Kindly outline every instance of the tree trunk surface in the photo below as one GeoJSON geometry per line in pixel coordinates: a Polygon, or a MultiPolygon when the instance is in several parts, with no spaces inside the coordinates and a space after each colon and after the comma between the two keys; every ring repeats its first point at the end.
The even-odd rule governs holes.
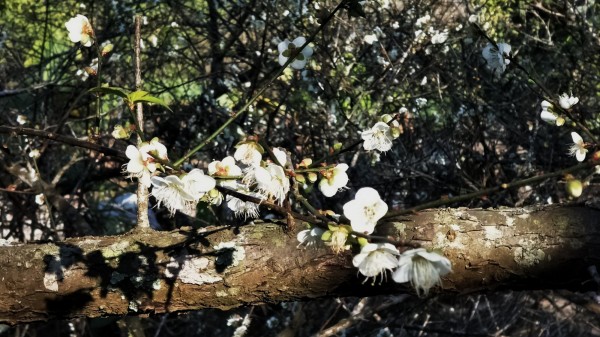
{"type": "MultiPolygon", "coordinates": [[[[328,247],[312,248],[297,247],[296,233],[304,225],[298,224],[296,230],[288,230],[277,223],[257,223],[236,228],[204,228],[200,230],[185,228],[173,232],[137,231],[119,236],[74,238],[61,242],[6,245],[0,247],[0,321],[11,324],[48,319],[170,312],[208,308],[227,309],[243,305],[298,300],[328,296],[366,296],[376,294],[413,292],[407,284],[395,284],[390,277],[380,285],[365,280],[352,265],[352,252],[348,251],[335,255],[328,247]]],[[[512,209],[441,209],[427,210],[379,225],[379,231],[394,239],[410,239],[428,248],[438,248],[452,262],[453,272],[443,278],[443,287],[437,291],[461,293],[495,289],[548,289],[597,290],[599,284],[594,282],[589,271],[600,258],[600,211],[585,207],[551,206],[547,207],[512,209]]]]}

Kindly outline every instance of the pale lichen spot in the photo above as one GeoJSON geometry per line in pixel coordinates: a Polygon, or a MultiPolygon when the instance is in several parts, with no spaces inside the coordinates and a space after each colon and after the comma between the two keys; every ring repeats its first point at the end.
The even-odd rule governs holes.
{"type": "Polygon", "coordinates": [[[530,267],[540,263],[544,260],[546,256],[543,250],[536,246],[534,241],[525,239],[519,241],[520,247],[517,247],[514,251],[514,261],[518,264],[524,267],[530,267]]]}
{"type": "Polygon", "coordinates": [[[503,234],[501,230],[500,230],[495,226],[483,226],[483,228],[485,232],[485,236],[486,240],[494,241],[499,239],[503,237],[503,234]]]}
{"type": "Polygon", "coordinates": [[[461,241],[461,236],[456,236],[449,240],[447,233],[440,232],[436,232],[435,237],[433,241],[433,248],[436,249],[454,248],[457,249],[464,249],[465,245],[461,241]]]}
{"type": "Polygon", "coordinates": [[[407,225],[402,222],[394,222],[393,225],[395,229],[399,234],[404,234],[405,232],[406,226],[407,225]]]}
{"type": "Polygon", "coordinates": [[[208,268],[210,260],[204,257],[183,256],[182,258],[176,259],[172,259],[167,265],[164,273],[167,278],[173,278],[177,277],[182,283],[201,285],[207,283],[213,283],[221,281],[223,279],[209,272],[202,272],[200,271],[208,268]]]}
{"type": "Polygon", "coordinates": [[[129,246],[130,245],[129,241],[123,240],[125,241],[120,241],[102,249],[101,252],[103,257],[107,259],[109,258],[113,258],[119,256],[125,252],[129,246]]]}
{"type": "Polygon", "coordinates": [[[218,297],[225,297],[229,296],[228,292],[224,290],[220,290],[216,291],[215,295],[218,297]]]}

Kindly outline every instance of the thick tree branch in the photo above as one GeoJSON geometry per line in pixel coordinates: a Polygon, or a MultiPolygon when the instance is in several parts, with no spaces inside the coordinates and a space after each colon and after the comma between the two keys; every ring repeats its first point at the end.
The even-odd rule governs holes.
{"type": "MultiPolygon", "coordinates": [[[[58,243],[32,244],[0,247],[0,321],[12,324],[43,319],[169,312],[207,308],[228,308],[255,303],[287,301],[326,296],[360,296],[381,293],[413,292],[408,286],[395,284],[390,280],[382,285],[364,284],[351,262],[351,251],[336,255],[325,247],[314,249],[298,249],[295,233],[288,233],[278,224],[257,223],[239,228],[208,228],[198,232],[187,229],[171,232],[136,232],[120,236],[77,238],[58,243]],[[230,242],[234,249],[223,248],[223,242],[230,242]]],[[[464,292],[502,288],[520,289],[567,288],[578,290],[598,289],[598,284],[592,281],[587,269],[599,261],[600,229],[600,210],[580,207],[554,206],[542,208],[486,210],[476,209],[440,209],[424,211],[380,226],[383,233],[395,239],[412,239],[427,247],[438,248],[452,261],[454,271],[445,278],[443,291],[464,292]]]]}

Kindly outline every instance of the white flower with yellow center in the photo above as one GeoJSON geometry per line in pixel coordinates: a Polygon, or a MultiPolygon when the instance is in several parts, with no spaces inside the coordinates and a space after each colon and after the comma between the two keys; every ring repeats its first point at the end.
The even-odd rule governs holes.
{"type": "Polygon", "coordinates": [[[579,134],[575,132],[571,132],[572,139],[574,143],[571,146],[569,150],[569,155],[574,156],[575,156],[578,161],[581,162],[585,159],[588,150],[585,143],[582,138],[579,134]]]}
{"type": "Polygon", "coordinates": [[[344,214],[351,222],[351,226],[354,231],[366,234],[370,234],[373,232],[378,220],[382,218],[388,211],[388,206],[380,197],[378,192],[374,189],[369,187],[363,187],[355,194],[355,199],[348,202],[343,206],[344,214]]]}
{"type": "MultiPolygon", "coordinates": [[[[235,160],[232,156],[228,156],[221,161],[215,161],[211,162],[208,166],[208,174],[212,176],[222,177],[226,177],[241,176],[242,172],[241,168],[235,164],[235,160]]],[[[235,188],[236,184],[235,179],[219,179],[219,185],[224,186],[235,188]]]]}
{"type": "MultiPolygon", "coordinates": [[[[279,55],[278,62],[282,67],[288,60],[307,40],[303,37],[298,37],[291,42],[287,39],[279,43],[278,46],[279,55]]],[[[298,70],[304,68],[308,60],[313,54],[313,50],[310,46],[306,46],[296,57],[292,63],[289,63],[291,67],[298,70]]]]}
{"type": "Polygon", "coordinates": [[[348,169],[348,164],[337,164],[336,167],[322,171],[323,179],[319,183],[319,188],[323,194],[327,197],[331,197],[335,195],[338,191],[346,186],[349,180],[348,176],[346,172],[348,169]]]}
{"type": "Polygon", "coordinates": [[[506,69],[506,66],[510,63],[510,59],[506,58],[510,54],[511,50],[511,46],[505,43],[497,43],[497,47],[490,43],[489,42],[483,50],[482,54],[487,63],[487,67],[497,76],[501,75],[506,69]]]}
{"type": "Polygon", "coordinates": [[[94,34],[93,29],[87,17],[79,14],[77,14],[76,17],[71,18],[65,25],[69,33],[69,37],[72,42],[76,43],[80,42],[84,47],[89,47],[94,43],[93,38],[94,34]]]}
{"type": "Polygon", "coordinates": [[[239,144],[238,143],[234,156],[235,160],[239,161],[247,165],[259,165],[262,158],[261,147],[255,142],[251,141],[239,144]]]}
{"type": "Polygon", "coordinates": [[[363,131],[361,134],[361,138],[364,140],[363,147],[366,151],[377,150],[383,152],[390,150],[392,146],[392,136],[389,125],[383,122],[377,122],[371,129],[363,131]]]}
{"type": "Polygon", "coordinates": [[[571,96],[565,93],[563,93],[559,98],[559,103],[562,108],[566,110],[570,109],[571,107],[579,102],[579,100],[577,97],[571,96]]]}
{"type": "Polygon", "coordinates": [[[157,138],[153,138],[150,142],[143,142],[137,147],[129,145],[126,150],[126,155],[129,159],[129,161],[126,165],[125,171],[128,173],[127,177],[130,178],[135,177],[147,187],[151,187],[151,176],[157,169],[159,164],[155,162],[155,157],[164,160],[168,160],[166,147],[159,142],[157,138]]]}
{"type": "Polygon", "coordinates": [[[398,268],[393,273],[392,277],[395,282],[400,283],[410,282],[420,296],[421,293],[426,295],[433,286],[441,284],[441,276],[448,274],[451,270],[451,262],[444,256],[432,252],[428,252],[423,248],[419,248],[406,251],[401,254],[397,264],[398,268]]]}
{"type": "Polygon", "coordinates": [[[379,274],[383,280],[387,270],[391,270],[397,267],[399,251],[392,245],[388,243],[370,243],[363,246],[360,253],[353,258],[353,265],[358,268],[361,274],[368,278],[373,278],[374,282],[379,274]]]}

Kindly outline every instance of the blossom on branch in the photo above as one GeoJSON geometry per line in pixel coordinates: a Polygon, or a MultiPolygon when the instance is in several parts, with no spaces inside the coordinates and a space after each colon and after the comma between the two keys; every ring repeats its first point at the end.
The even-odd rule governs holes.
{"type": "Polygon", "coordinates": [[[126,165],[125,172],[127,172],[127,177],[131,178],[135,177],[147,187],[151,187],[151,176],[157,169],[160,164],[155,161],[155,157],[163,160],[167,160],[167,151],[165,146],[159,142],[157,138],[153,138],[150,142],[143,142],[137,147],[129,145],[126,150],[126,155],[129,159],[129,161],[126,165]]]}
{"type": "Polygon", "coordinates": [[[185,212],[187,214],[193,213],[198,202],[204,195],[215,187],[215,179],[206,175],[199,169],[194,169],[181,178],[171,175],[164,178],[155,176],[150,179],[153,187],[152,194],[158,202],[158,205],[164,205],[173,216],[177,210],[185,212]]]}
{"type": "Polygon", "coordinates": [[[239,161],[247,165],[259,165],[262,158],[262,154],[264,151],[258,143],[254,141],[246,141],[240,143],[236,145],[236,150],[234,154],[235,160],[239,161]]]}
{"type": "Polygon", "coordinates": [[[562,126],[564,124],[565,120],[564,118],[558,115],[554,112],[554,106],[549,102],[545,100],[544,99],[541,103],[542,110],[541,115],[541,119],[546,122],[552,124],[554,124],[558,126],[562,126]]]}
{"type": "Polygon", "coordinates": [[[209,176],[204,174],[202,170],[197,168],[192,170],[183,177],[182,180],[184,182],[186,191],[197,201],[204,197],[207,192],[211,191],[215,188],[216,184],[215,179],[209,176]]]}
{"type": "Polygon", "coordinates": [[[572,96],[570,96],[564,92],[559,98],[559,103],[562,108],[566,110],[570,109],[571,107],[579,102],[579,98],[572,96]]]}
{"type": "Polygon", "coordinates": [[[377,122],[371,129],[363,131],[361,134],[361,138],[364,140],[363,147],[366,151],[377,150],[383,152],[390,150],[392,146],[392,136],[389,125],[383,122],[377,122]]]}
{"type": "Polygon", "coordinates": [[[358,268],[361,274],[368,278],[373,278],[374,282],[379,274],[382,278],[383,279],[387,270],[391,270],[397,267],[398,263],[398,256],[400,254],[396,247],[388,243],[371,243],[363,246],[360,253],[353,258],[353,265],[358,268]]]}
{"type": "Polygon", "coordinates": [[[355,194],[355,199],[348,202],[343,206],[344,215],[350,220],[352,229],[357,232],[368,234],[372,234],[379,219],[380,219],[388,212],[388,206],[380,197],[378,192],[374,189],[369,187],[363,187],[355,194]]]}
{"type": "MultiPolygon", "coordinates": [[[[228,208],[232,210],[235,214],[235,216],[239,217],[243,216],[244,219],[253,218],[257,218],[259,215],[259,204],[255,203],[251,201],[245,201],[233,196],[228,195],[226,199],[228,208]]],[[[257,193],[250,192],[245,186],[238,184],[237,189],[238,191],[250,196],[262,200],[265,198],[263,196],[257,193]]]]}
{"type": "Polygon", "coordinates": [[[492,43],[488,43],[483,49],[482,54],[487,63],[487,67],[495,74],[498,76],[502,74],[506,70],[506,66],[510,63],[510,59],[506,58],[510,54],[511,50],[511,46],[505,43],[498,43],[496,48],[492,43]]]}
{"type": "MultiPolygon", "coordinates": [[[[208,164],[208,174],[212,176],[223,177],[242,176],[242,171],[240,167],[236,165],[234,157],[229,156],[220,161],[214,161],[208,164]]],[[[219,179],[219,185],[224,186],[235,188],[238,183],[233,179],[219,179]]]]}
{"type": "Polygon", "coordinates": [[[184,182],[179,177],[171,175],[164,178],[155,176],[150,179],[153,187],[152,194],[156,199],[159,207],[163,204],[165,206],[172,216],[177,210],[181,211],[190,210],[195,203],[195,198],[186,191],[184,182]]]}
{"type": "Polygon", "coordinates": [[[69,33],[69,37],[72,42],[76,43],[80,42],[84,47],[89,47],[94,43],[93,38],[94,34],[93,29],[87,17],[79,14],[77,14],[76,17],[71,18],[65,25],[69,33]]]}
{"type": "Polygon", "coordinates": [[[406,251],[401,254],[398,263],[398,268],[393,273],[392,277],[395,282],[400,283],[410,282],[420,296],[422,291],[426,296],[432,287],[441,283],[441,276],[448,274],[451,270],[451,263],[446,257],[432,252],[428,252],[423,248],[419,248],[406,251]]]}
{"type": "MultiPolygon", "coordinates": [[[[291,42],[286,39],[278,44],[279,57],[278,62],[282,67],[289,59],[307,40],[303,37],[298,37],[291,42]]],[[[310,46],[306,46],[296,57],[292,63],[289,63],[291,67],[298,70],[302,69],[306,66],[307,60],[313,55],[313,50],[310,46]]]]}
{"type": "Polygon", "coordinates": [[[290,182],[282,167],[276,164],[271,163],[265,168],[259,166],[254,169],[254,177],[258,188],[261,194],[273,199],[281,205],[285,199],[290,188],[290,182]]]}
{"type": "Polygon", "coordinates": [[[571,132],[571,136],[573,141],[573,143],[569,149],[569,155],[574,156],[575,156],[578,161],[581,162],[585,159],[588,150],[585,143],[582,138],[579,134],[575,132],[571,132]]]}
{"type": "Polygon", "coordinates": [[[321,172],[323,179],[319,183],[319,188],[323,194],[327,197],[331,197],[335,195],[338,191],[346,186],[349,180],[348,176],[346,172],[349,168],[347,164],[339,164],[333,168],[327,169],[321,172]]]}

